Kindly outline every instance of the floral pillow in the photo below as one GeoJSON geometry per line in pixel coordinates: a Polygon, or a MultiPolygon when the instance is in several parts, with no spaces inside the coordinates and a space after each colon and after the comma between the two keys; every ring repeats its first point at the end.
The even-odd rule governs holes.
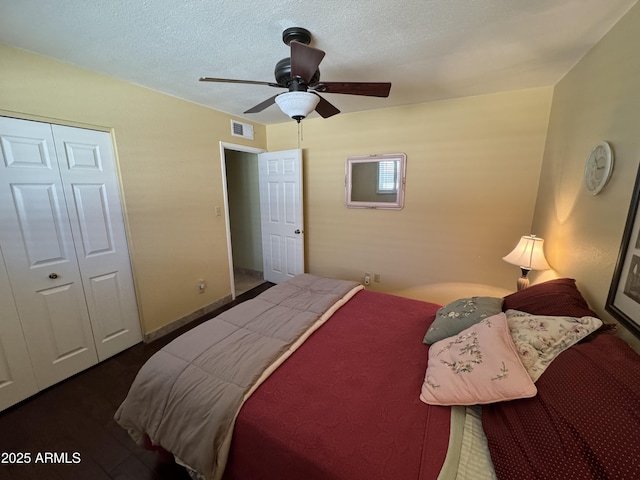
{"type": "Polygon", "coordinates": [[[506,315],[502,312],[496,315],[489,317],[462,331],[459,335],[438,341],[430,346],[428,364],[420,396],[423,402],[434,405],[468,405],[483,404],[535,396],[537,390],[531,378],[522,364],[509,331],[506,315]]]}
{"type": "Polygon", "coordinates": [[[502,310],[503,299],[501,298],[475,296],[475,297],[462,298],[448,304],[439,309],[434,320],[423,339],[423,343],[430,345],[435,342],[454,335],[486,318],[501,312],[502,310]]]}
{"type": "Polygon", "coordinates": [[[535,315],[520,311],[509,309],[506,314],[510,332],[521,360],[533,381],[537,381],[548,366],[559,354],[602,326],[602,321],[596,317],[586,316],[580,318],[570,317],[535,315]]]}

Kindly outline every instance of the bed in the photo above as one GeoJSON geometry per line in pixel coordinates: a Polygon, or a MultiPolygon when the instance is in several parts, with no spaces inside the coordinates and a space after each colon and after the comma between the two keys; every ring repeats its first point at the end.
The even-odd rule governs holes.
{"type": "Polygon", "coordinates": [[[335,480],[405,479],[409,480],[571,478],[570,472],[581,472],[576,478],[640,478],[640,357],[610,331],[587,305],[572,279],[552,280],[502,298],[468,297],[444,306],[365,290],[359,284],[305,274],[279,285],[184,334],[155,355],[142,367],[115,419],[139,443],[171,453],[196,478],[208,480],[312,479],[335,480]]]}

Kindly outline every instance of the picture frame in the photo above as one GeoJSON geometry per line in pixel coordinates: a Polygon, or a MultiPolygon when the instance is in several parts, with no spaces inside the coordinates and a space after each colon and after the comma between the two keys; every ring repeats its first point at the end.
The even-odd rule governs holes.
{"type": "Polygon", "coordinates": [[[632,332],[636,336],[640,338],[640,167],[636,179],[617,261],[606,303],[604,308],[632,332]]]}

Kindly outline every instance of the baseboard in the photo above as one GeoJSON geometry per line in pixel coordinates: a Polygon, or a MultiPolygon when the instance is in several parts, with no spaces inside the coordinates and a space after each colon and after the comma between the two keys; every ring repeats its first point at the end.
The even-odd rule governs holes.
{"type": "Polygon", "coordinates": [[[207,314],[232,301],[231,294],[208,305],[170,323],[151,332],[144,334],[143,341],[145,343],[149,343],[168,334],[189,323],[207,314]]]}
{"type": "Polygon", "coordinates": [[[259,271],[247,268],[241,267],[234,267],[234,274],[242,274],[258,279],[264,279],[264,275],[262,271],[259,271]]]}

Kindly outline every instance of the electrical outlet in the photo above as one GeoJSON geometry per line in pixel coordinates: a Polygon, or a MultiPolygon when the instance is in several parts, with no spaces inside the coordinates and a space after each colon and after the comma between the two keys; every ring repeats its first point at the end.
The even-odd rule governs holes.
{"type": "Polygon", "coordinates": [[[203,280],[199,280],[198,286],[199,290],[200,293],[204,293],[206,289],[206,282],[203,280]]]}
{"type": "Polygon", "coordinates": [[[364,276],[364,285],[367,286],[370,284],[370,275],[369,273],[365,273],[364,276]]]}
{"type": "Polygon", "coordinates": [[[374,282],[376,283],[380,283],[380,274],[376,273],[374,273],[374,282]]]}

